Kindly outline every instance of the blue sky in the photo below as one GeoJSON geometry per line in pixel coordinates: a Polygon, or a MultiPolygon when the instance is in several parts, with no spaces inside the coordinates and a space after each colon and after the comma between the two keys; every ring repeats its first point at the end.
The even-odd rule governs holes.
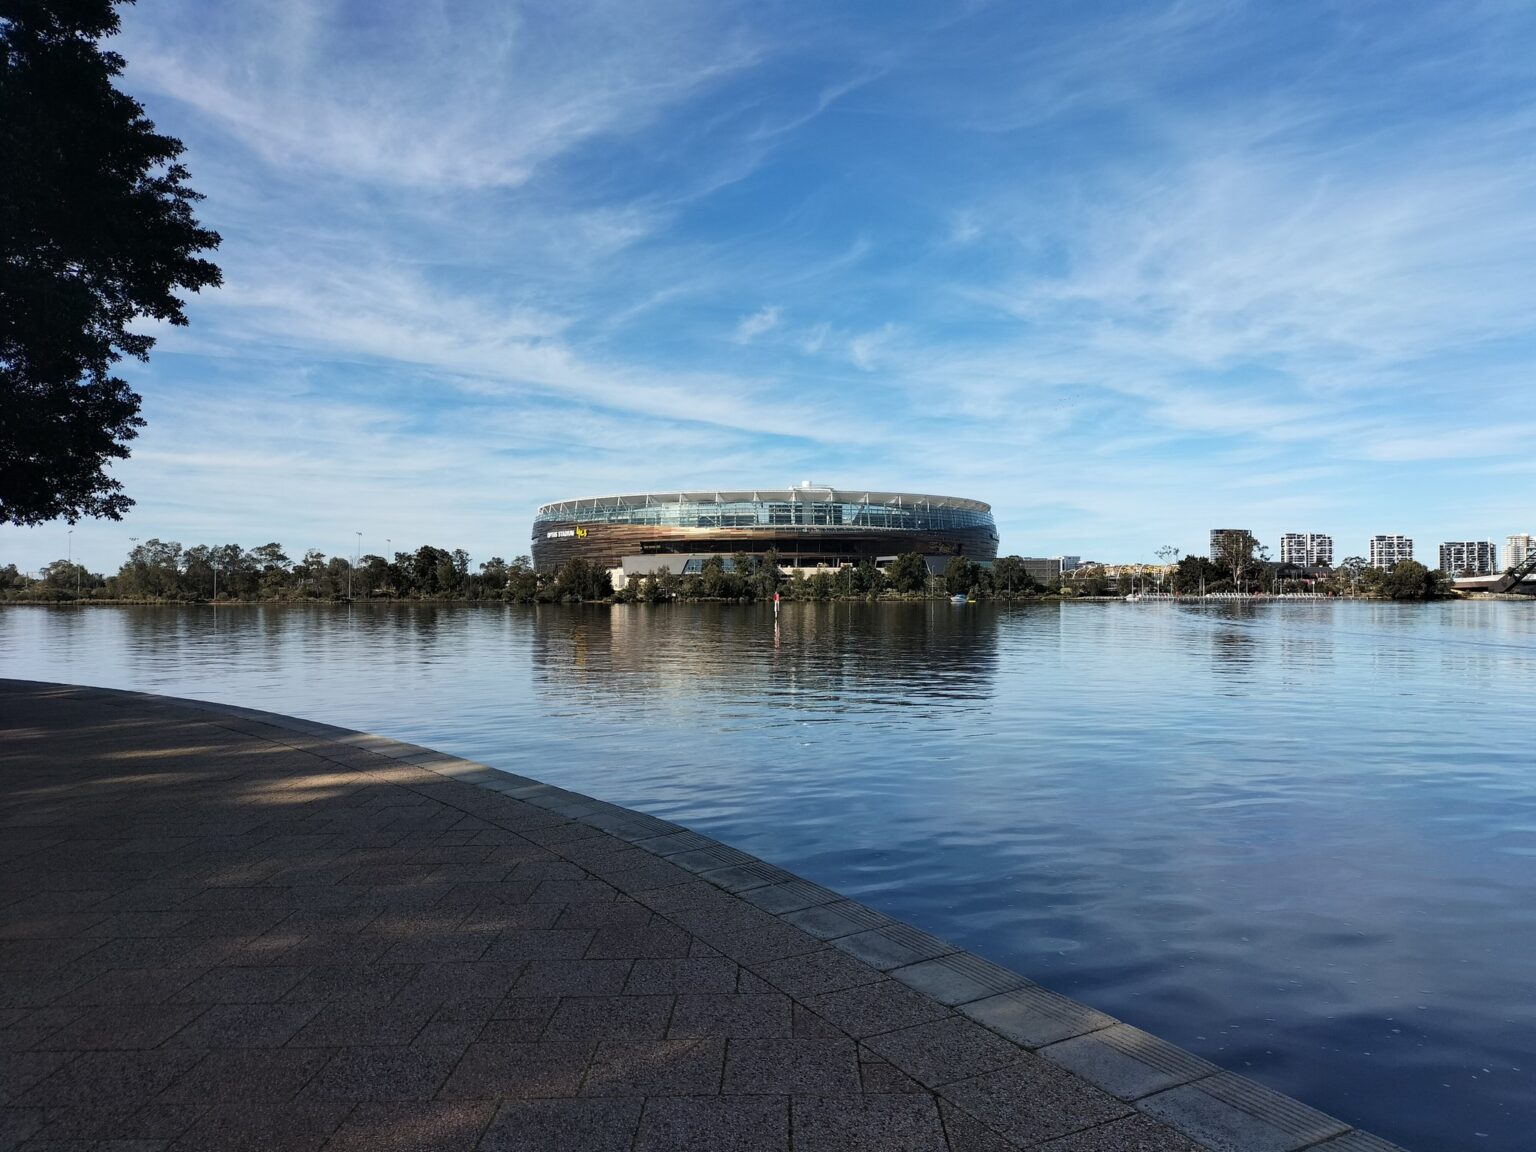
{"type": "MultiPolygon", "coordinates": [[[[149,366],[128,366],[150,424],[117,472],[139,504],[126,522],[77,525],[73,554],[112,571],[135,536],[345,552],[432,543],[510,557],[527,551],[531,513],[544,500],[609,492],[822,482],[967,495],[993,503],[1006,551],[1146,561],[1162,543],[1202,552],[1210,526],[1249,526],[1273,547],[1280,531],[1332,531],[1339,556],[1362,552],[1371,532],[1407,532],[1432,564],[1437,541],[1536,530],[1531,494],[1536,414],[1536,8],[1525,2],[992,4],[564,3],[272,0],[257,6],[145,0],[123,12],[127,83],[161,127],[184,139],[205,222],[222,232],[225,287],[190,301],[190,329],[165,329],[149,366]]],[[[30,569],[66,553],[66,528],[0,529],[0,557],[30,569]]]]}

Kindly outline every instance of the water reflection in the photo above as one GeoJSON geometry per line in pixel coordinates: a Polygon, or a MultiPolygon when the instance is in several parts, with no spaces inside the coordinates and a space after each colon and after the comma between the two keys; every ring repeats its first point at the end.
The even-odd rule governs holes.
{"type": "Polygon", "coordinates": [[[536,684],[551,697],[567,703],[575,691],[589,698],[636,695],[657,702],[670,698],[717,705],[748,702],[809,712],[838,712],[865,707],[936,707],[988,700],[998,663],[998,613],[945,604],[888,605],[815,603],[786,605],[776,618],[770,606],[690,605],[542,612],[531,642],[536,684]]]}

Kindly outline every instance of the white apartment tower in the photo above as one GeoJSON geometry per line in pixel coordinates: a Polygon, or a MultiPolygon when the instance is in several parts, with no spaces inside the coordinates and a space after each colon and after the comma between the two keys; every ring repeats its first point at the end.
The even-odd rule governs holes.
{"type": "Polygon", "coordinates": [[[1248,529],[1219,528],[1210,530],[1209,557],[1213,562],[1229,561],[1236,555],[1244,555],[1259,544],[1248,529]]]}
{"type": "Polygon", "coordinates": [[[1489,575],[1497,572],[1497,549],[1492,541],[1455,541],[1442,543],[1439,548],[1439,567],[1441,571],[1453,576],[1465,573],[1472,575],[1489,575]]]}
{"type": "Polygon", "coordinates": [[[1536,536],[1527,533],[1510,535],[1506,538],[1504,569],[1515,567],[1536,552],[1536,536]]]}
{"type": "Polygon", "coordinates": [[[1369,546],[1369,565],[1374,568],[1389,569],[1399,561],[1413,559],[1413,538],[1401,535],[1376,535],[1371,538],[1369,546]]]}
{"type": "Polygon", "coordinates": [[[1331,535],[1318,533],[1286,533],[1281,536],[1279,560],[1283,564],[1291,564],[1303,567],[1333,567],[1333,540],[1331,535]]]}

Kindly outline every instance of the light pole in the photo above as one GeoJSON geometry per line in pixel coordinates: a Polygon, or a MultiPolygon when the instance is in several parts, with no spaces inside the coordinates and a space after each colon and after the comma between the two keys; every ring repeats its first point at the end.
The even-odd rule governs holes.
{"type": "MultiPolygon", "coordinates": [[[[74,568],[72,557],[72,543],[73,529],[69,529],[68,534],[67,554],[68,560],[69,567],[74,568]]],[[[77,599],[80,591],[80,578],[78,569],[75,569],[77,599]]]]}
{"type": "Polygon", "coordinates": [[[351,600],[353,595],[352,584],[353,571],[360,560],[361,532],[355,531],[356,541],[354,555],[354,560],[348,571],[348,599],[351,600]]]}

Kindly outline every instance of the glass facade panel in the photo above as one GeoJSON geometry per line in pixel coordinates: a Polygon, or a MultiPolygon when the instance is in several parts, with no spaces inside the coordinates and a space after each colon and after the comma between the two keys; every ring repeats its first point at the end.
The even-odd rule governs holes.
{"type": "Polygon", "coordinates": [[[709,528],[789,525],[833,529],[883,528],[917,530],[932,529],[989,528],[994,524],[990,511],[928,502],[897,504],[811,500],[785,501],[678,502],[645,504],[599,501],[548,505],[540,510],[534,522],[595,523],[709,528]]]}

